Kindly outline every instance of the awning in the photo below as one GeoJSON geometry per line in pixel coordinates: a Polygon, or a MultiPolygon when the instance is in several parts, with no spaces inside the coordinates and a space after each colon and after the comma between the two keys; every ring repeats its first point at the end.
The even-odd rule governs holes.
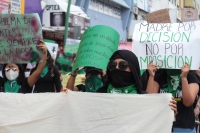
{"type": "Polygon", "coordinates": [[[130,8],[127,3],[123,0],[110,0],[110,1],[122,6],[126,8],[130,9],[130,8]]]}

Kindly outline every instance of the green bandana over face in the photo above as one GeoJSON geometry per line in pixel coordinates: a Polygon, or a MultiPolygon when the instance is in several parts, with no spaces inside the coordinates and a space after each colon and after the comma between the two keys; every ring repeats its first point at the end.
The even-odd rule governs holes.
{"type": "Polygon", "coordinates": [[[169,93],[171,93],[173,96],[174,98],[177,91],[177,87],[178,88],[181,81],[180,74],[181,74],[181,70],[166,70],[167,74],[167,81],[169,93]]]}
{"type": "Polygon", "coordinates": [[[7,82],[5,82],[4,86],[5,92],[15,93],[19,93],[18,92],[20,88],[20,85],[18,85],[17,80],[10,80],[12,81],[7,80],[7,82]]]}
{"type": "Polygon", "coordinates": [[[47,74],[49,70],[48,71],[48,66],[46,65],[42,72],[40,76],[42,78],[47,74]]]}
{"type": "Polygon", "coordinates": [[[134,84],[126,87],[120,88],[114,88],[110,83],[107,90],[108,93],[119,94],[137,94],[137,89],[135,85],[134,84]]]}
{"type": "Polygon", "coordinates": [[[97,75],[93,75],[93,76],[88,77],[85,82],[86,93],[87,92],[96,92],[99,88],[103,86],[103,81],[102,83],[101,77],[100,79],[97,75]]]}

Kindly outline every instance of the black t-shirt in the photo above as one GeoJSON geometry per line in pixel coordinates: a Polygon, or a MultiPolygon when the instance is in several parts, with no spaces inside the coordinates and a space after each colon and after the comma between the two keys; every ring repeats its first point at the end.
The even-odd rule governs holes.
{"type": "MultiPolygon", "coordinates": [[[[18,93],[27,93],[31,91],[30,88],[30,86],[29,86],[27,78],[24,78],[21,83],[20,86],[18,93]]],[[[0,77],[0,92],[4,92],[4,82],[2,77],[0,77]]]]}
{"type": "MultiPolygon", "coordinates": [[[[36,83],[35,85],[34,92],[35,93],[51,92],[60,92],[61,88],[60,74],[59,73],[57,69],[57,68],[54,67],[52,72],[50,69],[44,77],[40,77],[36,83]]],[[[35,67],[33,70],[32,68],[31,75],[36,69],[35,67]]]]}
{"type": "MultiPolygon", "coordinates": [[[[178,114],[176,116],[176,120],[173,124],[173,127],[184,128],[189,128],[193,129],[195,126],[195,119],[193,105],[189,106],[191,107],[187,107],[183,104],[182,97],[182,90],[181,83],[180,83],[177,89],[177,91],[175,95],[175,99],[177,100],[177,108],[178,114]]],[[[168,93],[167,75],[166,71],[165,70],[161,70],[155,77],[155,81],[159,84],[160,90],[159,88],[159,93],[168,93]]],[[[194,72],[190,71],[187,76],[188,84],[195,83],[200,84],[200,80],[198,76],[194,72]]]]}
{"type": "Polygon", "coordinates": [[[80,84],[75,87],[77,87],[79,91],[83,92],[87,92],[86,91],[85,85],[81,84],[80,84]]]}

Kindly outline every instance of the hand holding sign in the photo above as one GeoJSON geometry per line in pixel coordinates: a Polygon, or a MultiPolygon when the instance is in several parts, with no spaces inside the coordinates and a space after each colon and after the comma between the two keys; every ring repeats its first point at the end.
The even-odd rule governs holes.
{"type": "Polygon", "coordinates": [[[40,44],[36,46],[38,50],[41,50],[43,54],[46,54],[47,52],[47,48],[45,43],[41,40],[40,39],[40,44]]]}
{"type": "Polygon", "coordinates": [[[148,66],[148,71],[150,76],[153,77],[154,77],[157,70],[159,69],[157,65],[153,64],[153,61],[151,61],[148,66]]]}
{"type": "Polygon", "coordinates": [[[190,65],[186,62],[184,66],[182,67],[181,72],[182,70],[181,77],[183,78],[187,78],[187,76],[190,70],[190,65]]]}

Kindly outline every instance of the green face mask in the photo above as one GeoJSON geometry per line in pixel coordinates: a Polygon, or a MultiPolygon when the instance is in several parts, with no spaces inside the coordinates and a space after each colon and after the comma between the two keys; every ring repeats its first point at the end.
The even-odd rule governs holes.
{"type": "Polygon", "coordinates": [[[101,77],[100,79],[97,75],[93,75],[93,76],[88,77],[85,82],[86,93],[87,92],[96,92],[99,88],[103,86],[103,81],[102,83],[101,77]]]}

